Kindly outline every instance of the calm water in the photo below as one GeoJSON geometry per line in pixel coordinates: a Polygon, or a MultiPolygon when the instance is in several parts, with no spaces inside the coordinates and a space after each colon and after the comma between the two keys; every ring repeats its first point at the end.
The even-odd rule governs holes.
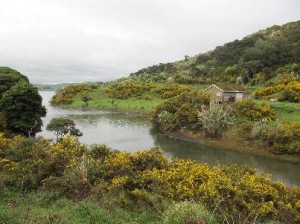
{"type": "Polygon", "coordinates": [[[48,102],[54,93],[51,91],[41,91],[40,94],[42,95],[44,104],[47,109],[47,116],[44,120],[44,126],[43,131],[37,135],[55,139],[55,137],[52,133],[45,130],[45,128],[51,119],[55,117],[67,117],[71,118],[75,121],[78,128],[83,132],[83,136],[79,138],[81,142],[91,144],[95,143],[106,144],[111,147],[120,150],[124,150],[132,152],[141,149],[148,149],[154,146],[158,146],[165,155],[170,156],[174,156],[182,158],[186,158],[195,160],[213,165],[218,164],[246,163],[254,167],[260,172],[266,172],[271,174],[275,180],[280,180],[289,184],[296,185],[300,185],[300,165],[293,164],[257,156],[247,155],[240,153],[211,148],[194,143],[187,142],[170,138],[160,133],[152,128],[150,123],[145,117],[141,116],[123,113],[114,113],[106,111],[96,111],[70,110],[53,107],[48,102]]]}

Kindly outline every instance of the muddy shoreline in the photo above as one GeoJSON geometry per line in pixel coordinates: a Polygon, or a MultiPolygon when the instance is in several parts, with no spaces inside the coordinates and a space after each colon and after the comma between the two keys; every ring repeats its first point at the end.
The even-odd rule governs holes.
{"type": "Polygon", "coordinates": [[[216,149],[229,151],[238,152],[251,155],[255,155],[274,159],[282,161],[286,161],[299,164],[300,162],[300,156],[296,155],[277,155],[272,153],[268,147],[259,142],[255,140],[237,139],[228,138],[214,139],[204,137],[201,135],[190,132],[184,131],[178,131],[180,132],[166,133],[170,138],[180,139],[184,141],[196,143],[200,145],[211,147],[216,149]]]}

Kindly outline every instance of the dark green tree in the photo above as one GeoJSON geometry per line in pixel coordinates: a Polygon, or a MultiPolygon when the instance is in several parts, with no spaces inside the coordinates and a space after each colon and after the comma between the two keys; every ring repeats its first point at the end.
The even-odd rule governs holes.
{"type": "Polygon", "coordinates": [[[85,95],[86,96],[82,96],[81,100],[82,98],[82,100],[85,104],[85,106],[88,106],[88,101],[92,100],[91,99],[90,97],[85,95]]]}
{"type": "Polygon", "coordinates": [[[20,82],[25,82],[29,83],[29,82],[28,78],[17,71],[7,67],[0,67],[0,95],[7,91],[14,85],[20,82]]]}
{"type": "Polygon", "coordinates": [[[74,126],[76,125],[75,123],[72,119],[64,118],[53,118],[48,125],[47,124],[46,130],[53,131],[55,135],[57,140],[58,140],[62,137],[68,134],[73,135],[71,136],[79,137],[83,135],[81,131],[74,126]]]}
{"type": "Polygon", "coordinates": [[[38,89],[29,83],[24,81],[21,81],[14,85],[8,90],[3,93],[0,102],[0,109],[1,113],[5,116],[6,120],[6,126],[8,130],[14,133],[18,133],[27,136],[35,136],[36,133],[41,131],[42,122],[41,118],[46,115],[46,110],[44,106],[42,106],[42,97],[38,94],[38,89]]]}

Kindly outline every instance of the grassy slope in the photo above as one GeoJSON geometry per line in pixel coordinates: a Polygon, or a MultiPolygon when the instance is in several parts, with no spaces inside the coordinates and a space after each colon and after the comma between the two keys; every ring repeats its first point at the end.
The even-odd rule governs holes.
{"type": "Polygon", "coordinates": [[[148,113],[152,111],[157,106],[161,103],[163,102],[163,100],[157,96],[151,95],[151,99],[138,98],[132,97],[128,99],[124,100],[120,99],[113,99],[108,97],[103,88],[101,88],[87,94],[91,97],[91,99],[88,103],[88,106],[85,106],[85,103],[81,100],[81,96],[76,96],[74,102],[70,105],[67,107],[74,108],[94,109],[117,110],[128,111],[135,112],[148,113]]]}
{"type": "Polygon", "coordinates": [[[280,102],[273,102],[271,103],[270,103],[272,108],[277,111],[279,120],[285,121],[296,122],[300,122],[300,104],[298,103],[280,102]]]}
{"type": "MultiPolygon", "coordinates": [[[[113,99],[107,96],[105,89],[107,87],[101,87],[84,95],[88,95],[91,99],[88,103],[88,107],[81,99],[82,96],[80,95],[75,96],[75,99],[73,103],[67,106],[69,108],[78,108],[95,110],[96,109],[113,110],[117,110],[133,112],[145,113],[147,114],[154,110],[156,106],[157,106],[166,100],[163,99],[158,95],[151,92],[146,93],[141,97],[132,97],[128,99],[122,100],[124,99],[113,99]],[[149,98],[146,97],[151,97],[149,98]]],[[[189,87],[191,91],[204,90],[208,85],[190,85],[189,87]]],[[[162,87],[169,84],[158,83],[155,85],[162,87]]]]}
{"type": "Polygon", "coordinates": [[[132,211],[129,209],[113,208],[107,209],[101,206],[100,203],[90,199],[86,199],[82,201],[75,202],[54,193],[39,192],[25,193],[16,193],[11,191],[0,194],[0,223],[12,223],[16,224],[31,223],[43,224],[46,223],[61,223],[65,224],[97,223],[101,224],[104,223],[108,224],[123,223],[140,224],[138,223],[150,224],[161,223],[161,215],[154,211],[142,212],[132,211]]]}
{"type": "Polygon", "coordinates": [[[281,121],[296,122],[300,122],[300,105],[299,103],[281,102],[273,102],[262,100],[256,100],[254,101],[258,103],[262,103],[264,102],[269,103],[272,108],[277,112],[278,119],[281,121]]]}

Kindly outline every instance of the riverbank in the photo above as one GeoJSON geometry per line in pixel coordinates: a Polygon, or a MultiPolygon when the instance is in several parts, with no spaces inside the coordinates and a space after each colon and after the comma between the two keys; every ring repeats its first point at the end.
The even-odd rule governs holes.
{"type": "MultiPolygon", "coordinates": [[[[235,132],[238,132],[234,130],[232,132],[236,134],[229,133],[231,134],[225,136],[224,138],[214,139],[205,137],[200,133],[196,133],[189,131],[180,131],[172,133],[163,133],[174,139],[179,139],[183,140],[187,142],[193,142],[205,147],[209,147],[217,149],[222,150],[237,152],[245,154],[254,155],[277,160],[282,161],[286,161],[298,164],[300,164],[300,155],[280,155],[272,153],[270,147],[266,146],[260,141],[252,139],[247,139],[238,137],[235,132]]],[[[67,105],[60,106],[57,108],[72,109],[76,109],[84,111],[103,111],[123,113],[134,115],[144,116],[145,118],[150,120],[151,111],[147,110],[130,109],[126,109],[118,107],[117,106],[112,108],[104,107],[105,108],[89,106],[78,107],[73,104],[67,105]]]]}
{"type": "MultiPolygon", "coordinates": [[[[133,115],[145,116],[150,121],[150,115],[158,105],[160,105],[167,101],[154,94],[146,93],[140,97],[131,97],[124,99],[113,99],[109,97],[103,87],[88,93],[89,101],[84,103],[80,94],[75,95],[71,104],[64,105],[60,105],[59,108],[80,110],[85,111],[105,111],[130,114],[133,115]]],[[[231,134],[226,133],[222,139],[211,139],[203,137],[202,135],[187,131],[181,132],[173,133],[174,138],[179,138],[187,142],[196,142],[199,146],[203,146],[203,148],[211,148],[218,149],[222,154],[222,151],[235,152],[247,155],[251,155],[258,156],[262,158],[268,158],[280,161],[286,161],[291,163],[300,164],[300,156],[296,155],[280,155],[272,153],[270,147],[265,145],[262,141],[246,138],[242,138],[238,126],[232,126],[231,134]]],[[[287,120],[292,115],[297,112],[297,106],[284,103],[286,104],[280,104],[276,111],[279,116],[280,120],[287,120]],[[287,110],[283,110],[282,107],[287,108],[289,112],[289,116],[287,116],[287,110]],[[291,106],[295,106],[292,109],[291,106]]],[[[186,116],[191,113],[189,106],[185,111],[186,116]]],[[[115,145],[109,139],[108,141],[110,145],[115,145]]],[[[181,107],[182,103],[180,102],[176,107],[181,107]]],[[[152,142],[151,138],[148,142],[152,142]]],[[[128,138],[132,138],[129,135],[128,138]]]]}
{"type": "Polygon", "coordinates": [[[211,147],[216,149],[237,152],[252,155],[260,156],[268,158],[300,164],[300,155],[277,155],[271,152],[271,149],[267,146],[265,146],[262,142],[255,140],[250,140],[238,138],[229,138],[231,137],[217,139],[213,139],[204,137],[200,134],[187,131],[179,131],[181,132],[169,133],[167,134],[169,137],[182,140],[196,143],[207,147],[211,147]]]}

